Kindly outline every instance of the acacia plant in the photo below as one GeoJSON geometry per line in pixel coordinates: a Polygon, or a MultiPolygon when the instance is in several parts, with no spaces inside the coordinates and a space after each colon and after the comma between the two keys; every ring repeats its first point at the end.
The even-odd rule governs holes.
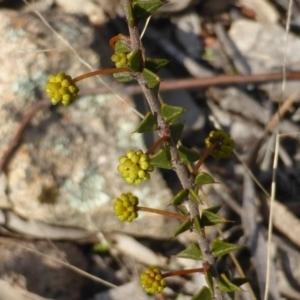
{"type": "Polygon", "coordinates": [[[138,217],[138,211],[145,211],[160,214],[181,220],[181,226],[173,233],[174,237],[188,230],[196,235],[198,243],[192,244],[178,256],[203,261],[203,267],[194,269],[173,271],[164,274],[155,266],[148,266],[140,277],[140,284],[147,293],[161,293],[167,284],[165,277],[201,272],[205,274],[207,286],[199,287],[199,292],[191,299],[215,299],[220,300],[224,298],[224,293],[230,293],[241,290],[239,286],[247,280],[243,278],[229,278],[224,274],[218,274],[215,263],[216,258],[227,254],[240,247],[218,239],[211,242],[206,238],[205,227],[228,221],[217,214],[221,206],[210,207],[200,212],[198,205],[202,203],[198,193],[199,189],[205,184],[213,184],[214,180],[209,174],[199,171],[206,157],[211,156],[217,159],[230,156],[233,149],[234,143],[229,134],[221,130],[212,131],[205,140],[206,150],[200,154],[182,145],[180,137],[185,125],[177,121],[184,112],[182,107],[168,105],[160,100],[158,95],[161,78],[157,75],[158,70],[169,62],[164,58],[153,59],[145,56],[140,37],[140,27],[164,2],[160,0],[121,0],[126,16],[129,33],[128,37],[120,34],[110,39],[110,46],[115,50],[111,58],[116,67],[87,73],[73,79],[63,72],[50,76],[46,86],[46,91],[51,100],[53,105],[60,103],[66,106],[72,103],[78,95],[79,90],[75,83],[86,78],[102,74],[112,74],[117,81],[122,82],[136,80],[140,86],[147,101],[149,110],[136,129],[136,133],[152,132],[157,131],[159,138],[147,151],[129,149],[119,160],[118,170],[124,180],[129,184],[141,185],[144,180],[150,180],[151,172],[156,168],[164,168],[171,169],[177,174],[182,187],[180,192],[173,198],[172,203],[176,207],[177,213],[139,206],[139,199],[131,193],[123,193],[112,201],[113,208],[116,215],[121,221],[131,222],[138,217]]]}

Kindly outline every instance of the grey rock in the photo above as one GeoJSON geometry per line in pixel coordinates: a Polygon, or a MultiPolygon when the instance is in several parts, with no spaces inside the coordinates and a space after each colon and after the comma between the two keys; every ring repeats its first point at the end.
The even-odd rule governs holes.
{"type": "MultiPolygon", "coordinates": [[[[172,196],[158,172],[154,172],[151,180],[139,186],[128,186],[120,177],[117,171],[118,158],[129,149],[144,148],[142,136],[133,132],[140,119],[132,110],[133,101],[122,94],[123,102],[112,93],[104,95],[82,96],[70,107],[59,107],[38,113],[26,130],[22,142],[7,167],[7,186],[1,183],[1,195],[6,195],[5,191],[9,189],[9,199],[13,205],[13,212],[31,221],[39,221],[55,226],[69,226],[84,229],[88,232],[100,231],[114,231],[119,230],[127,233],[168,238],[178,224],[157,215],[143,214],[132,224],[123,224],[114,216],[112,208],[112,199],[122,193],[131,191],[140,197],[141,205],[162,208],[171,202],[172,196]]],[[[3,47],[0,54],[1,71],[0,76],[0,90],[1,94],[0,117],[1,135],[0,153],[4,152],[15,133],[25,112],[41,99],[42,90],[49,73],[56,73],[63,70],[75,77],[86,72],[86,68],[78,58],[78,54],[89,64],[97,68],[100,63],[98,55],[89,48],[94,38],[94,33],[85,18],[74,15],[48,13],[44,16],[51,26],[77,50],[76,56],[33,12],[23,14],[1,10],[0,15],[0,31],[5,33],[0,36],[0,42],[3,47]]],[[[85,88],[100,86],[97,79],[89,79],[79,84],[85,88]]]]}

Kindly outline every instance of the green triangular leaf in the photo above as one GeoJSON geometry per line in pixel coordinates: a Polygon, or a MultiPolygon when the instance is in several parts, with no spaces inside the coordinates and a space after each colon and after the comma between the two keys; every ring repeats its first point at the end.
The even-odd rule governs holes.
{"type": "Polygon", "coordinates": [[[205,276],[206,282],[209,288],[211,294],[214,295],[214,288],[212,274],[209,270],[208,272],[205,272],[205,276]]]}
{"type": "Polygon", "coordinates": [[[195,179],[195,183],[199,185],[202,185],[215,183],[215,182],[212,176],[209,174],[205,172],[202,172],[198,174],[195,179]]]}
{"type": "Polygon", "coordinates": [[[241,291],[242,289],[233,283],[228,279],[224,273],[222,273],[219,278],[218,284],[219,288],[222,292],[227,292],[225,293],[241,291]]]}
{"type": "Polygon", "coordinates": [[[176,124],[172,124],[169,126],[171,133],[171,135],[175,143],[178,144],[176,143],[180,140],[181,136],[182,133],[184,128],[184,124],[182,123],[174,123],[176,124]]]}
{"type": "Polygon", "coordinates": [[[140,19],[140,20],[148,18],[150,16],[164,4],[165,3],[159,0],[143,1],[135,0],[133,4],[134,13],[136,17],[140,19]]]}
{"type": "Polygon", "coordinates": [[[199,160],[200,156],[200,154],[199,153],[181,145],[178,148],[179,155],[181,159],[184,164],[188,164],[196,161],[199,160]]]}
{"type": "Polygon", "coordinates": [[[177,204],[176,209],[179,211],[184,215],[188,215],[189,212],[188,212],[187,208],[183,205],[178,205],[177,204]]]}
{"type": "Polygon", "coordinates": [[[152,132],[156,130],[157,128],[157,118],[150,112],[149,111],[137,127],[136,130],[136,132],[141,133],[148,132],[152,132]]]}
{"type": "Polygon", "coordinates": [[[211,293],[208,287],[204,286],[203,286],[199,292],[194,296],[193,296],[191,300],[212,300],[213,298],[211,293]]]}
{"type": "Polygon", "coordinates": [[[143,71],[143,76],[147,84],[150,89],[157,89],[159,85],[161,80],[159,76],[158,76],[154,73],[149,70],[150,69],[144,68],[143,71]]]}
{"type": "Polygon", "coordinates": [[[114,73],[113,75],[114,79],[121,83],[129,82],[133,80],[133,77],[128,74],[130,73],[126,72],[117,72],[119,73],[114,73]]]}
{"type": "Polygon", "coordinates": [[[193,243],[191,244],[190,244],[188,248],[182,251],[176,255],[177,257],[190,259],[194,260],[198,260],[202,259],[202,253],[198,245],[197,245],[193,243]]]}
{"type": "Polygon", "coordinates": [[[163,103],[161,108],[161,112],[163,117],[166,121],[170,123],[174,123],[185,111],[185,109],[184,108],[180,106],[176,106],[170,105],[163,103]]]}
{"type": "Polygon", "coordinates": [[[220,209],[220,207],[221,209],[223,205],[216,205],[218,206],[214,206],[204,210],[202,211],[207,211],[217,214],[220,209]]]}
{"type": "Polygon", "coordinates": [[[179,205],[184,201],[186,200],[189,194],[189,191],[186,189],[184,189],[180,191],[173,197],[172,202],[173,205],[179,205]]]}
{"type": "Polygon", "coordinates": [[[118,40],[117,40],[116,44],[115,42],[114,50],[116,54],[125,53],[129,53],[131,51],[130,47],[127,42],[128,41],[126,41],[122,39],[118,40]]]}
{"type": "Polygon", "coordinates": [[[167,169],[171,169],[170,156],[171,155],[168,155],[165,149],[160,149],[158,152],[151,156],[151,164],[155,167],[167,169]]]}
{"type": "Polygon", "coordinates": [[[247,277],[238,277],[234,278],[230,281],[237,286],[240,286],[250,281],[251,279],[247,277]]]}
{"type": "Polygon", "coordinates": [[[184,232],[190,229],[191,227],[192,229],[192,222],[189,220],[187,220],[181,223],[181,224],[175,231],[172,235],[172,237],[175,237],[184,232]]]}
{"type": "Polygon", "coordinates": [[[204,235],[203,227],[202,229],[200,222],[200,219],[198,215],[196,215],[193,219],[194,228],[197,230],[201,237],[202,236],[204,235]]]}
{"type": "Polygon", "coordinates": [[[130,70],[134,72],[140,72],[142,69],[142,57],[141,50],[139,49],[137,50],[136,50],[132,53],[131,54],[128,62],[130,70]]]}
{"type": "Polygon", "coordinates": [[[145,63],[145,67],[154,73],[156,73],[164,66],[169,63],[169,60],[165,59],[160,59],[146,58],[145,63]]]}
{"type": "Polygon", "coordinates": [[[199,196],[195,191],[194,189],[189,189],[189,195],[191,200],[197,204],[203,204],[199,196]]]}
{"type": "Polygon", "coordinates": [[[243,248],[240,246],[235,244],[231,244],[220,240],[219,239],[215,239],[212,244],[212,253],[213,257],[220,257],[225,255],[231,252],[243,248]]]}
{"type": "Polygon", "coordinates": [[[207,209],[206,209],[202,211],[201,220],[201,225],[202,227],[207,226],[211,226],[222,223],[227,223],[232,221],[227,220],[226,218],[222,217],[207,209]]]}

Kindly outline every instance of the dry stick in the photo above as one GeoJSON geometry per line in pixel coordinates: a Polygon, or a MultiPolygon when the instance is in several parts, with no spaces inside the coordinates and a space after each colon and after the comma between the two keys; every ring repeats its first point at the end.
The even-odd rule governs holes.
{"type": "Polygon", "coordinates": [[[266,126],[263,134],[261,138],[256,142],[251,151],[251,154],[249,155],[249,159],[247,163],[248,165],[255,166],[256,164],[256,160],[258,152],[262,145],[265,139],[268,135],[278,124],[280,120],[298,98],[299,96],[299,92],[295,92],[287,98],[272,117],[271,119],[266,126]]]}
{"type": "MultiPolygon", "coordinates": [[[[160,102],[154,91],[149,88],[144,78],[142,73],[135,73],[134,76],[141,87],[152,113],[157,116],[158,128],[158,132],[161,137],[165,135],[165,132],[169,132],[169,125],[163,118],[160,110],[161,106],[160,102]]],[[[217,274],[211,249],[210,250],[209,242],[204,235],[200,235],[197,231],[195,231],[201,251],[203,255],[203,260],[211,266],[213,284],[215,292],[215,300],[222,300],[223,296],[218,286],[217,274]]],[[[193,187],[193,182],[189,180],[189,174],[186,166],[180,160],[176,144],[172,138],[170,138],[170,153],[171,155],[172,167],[176,173],[184,189],[189,189],[193,187]]],[[[131,42],[131,50],[136,51],[142,49],[141,45],[138,27],[136,26],[128,26],[131,42]]],[[[198,205],[189,199],[188,204],[191,220],[199,216],[199,212],[198,205]]],[[[121,2],[127,18],[128,20],[128,11],[127,9],[131,4],[130,0],[121,0],[121,2]]]]}
{"type": "MultiPolygon", "coordinates": [[[[164,91],[182,89],[194,89],[202,87],[216,86],[221,85],[239,84],[246,83],[261,83],[273,81],[282,81],[283,77],[282,73],[268,73],[264,74],[244,75],[218,75],[209,77],[191,78],[183,79],[163,80],[160,85],[160,92],[164,91]]],[[[138,85],[128,85],[121,88],[128,94],[133,95],[142,93],[142,88],[138,85]]],[[[101,87],[99,88],[83,90],[82,91],[87,94],[90,93],[100,93],[111,92],[105,87],[101,87]]],[[[286,78],[288,80],[300,80],[300,71],[295,71],[287,73],[286,78]]],[[[119,87],[116,85],[116,89],[119,87]]]]}
{"type": "Polygon", "coordinates": [[[288,98],[284,100],[283,104],[281,104],[281,105],[277,111],[273,116],[265,128],[265,133],[269,133],[270,132],[279,124],[280,118],[282,118],[285,114],[299,97],[300,92],[296,92],[292,94],[288,97],[288,98]]]}
{"type": "Polygon", "coordinates": [[[19,143],[23,133],[26,127],[30,121],[36,114],[36,113],[45,108],[49,107],[51,104],[49,100],[44,100],[35,104],[31,109],[25,116],[22,121],[15,135],[11,141],[8,147],[8,148],[3,154],[0,161],[0,173],[1,175],[5,168],[7,163],[13,152],[19,143]]]}

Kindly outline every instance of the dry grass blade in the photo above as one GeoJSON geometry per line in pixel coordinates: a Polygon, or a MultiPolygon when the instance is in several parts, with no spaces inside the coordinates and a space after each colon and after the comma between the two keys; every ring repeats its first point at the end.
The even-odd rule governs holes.
{"type": "MultiPolygon", "coordinates": [[[[266,280],[264,300],[268,300],[268,293],[270,288],[271,282],[271,248],[270,250],[272,238],[273,220],[274,207],[276,188],[276,174],[278,165],[279,147],[279,134],[277,126],[276,135],[275,152],[274,157],[273,170],[271,190],[270,205],[270,212],[268,228],[268,246],[267,261],[266,280]]],[[[286,29],[285,38],[285,43],[284,47],[285,49],[283,61],[283,75],[282,88],[281,92],[283,96],[285,88],[286,80],[286,64],[287,60],[288,40],[288,34],[290,30],[290,24],[293,4],[293,0],[289,0],[289,5],[287,13],[286,29]]],[[[280,114],[277,119],[280,120],[280,114]]]]}
{"type": "MultiPolygon", "coordinates": [[[[261,229],[257,221],[257,214],[255,202],[255,194],[254,185],[252,180],[249,174],[245,173],[244,178],[244,183],[243,206],[242,213],[241,217],[244,229],[245,235],[247,239],[247,248],[250,250],[253,261],[258,279],[258,281],[260,288],[261,299],[265,292],[266,275],[267,255],[267,244],[261,229]]],[[[275,273],[274,271],[270,274],[272,275],[270,284],[271,288],[268,294],[268,299],[279,299],[279,295],[277,287],[277,283],[275,273]]],[[[272,270],[275,271],[275,267],[276,266],[272,265],[272,270]]]]}

